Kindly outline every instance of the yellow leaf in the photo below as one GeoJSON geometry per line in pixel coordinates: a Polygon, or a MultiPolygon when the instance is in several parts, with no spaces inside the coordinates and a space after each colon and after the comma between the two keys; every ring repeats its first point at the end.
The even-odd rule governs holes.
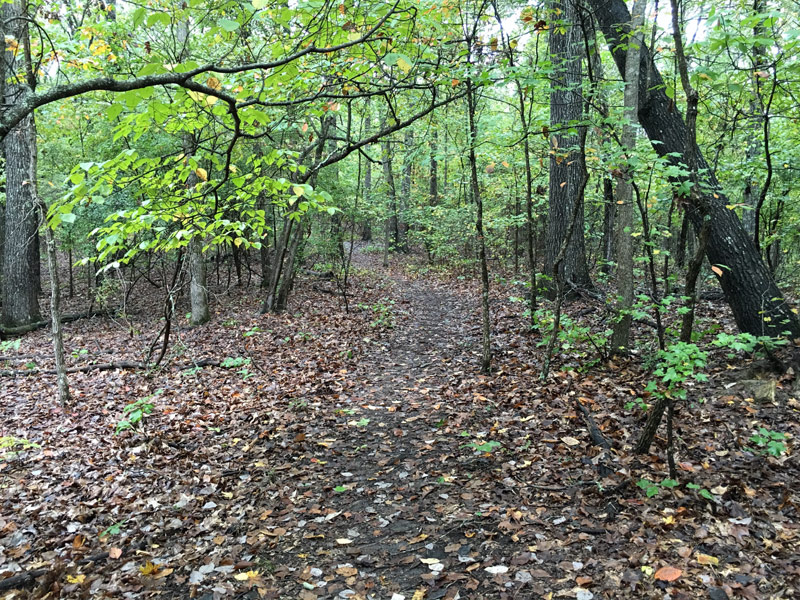
{"type": "Polygon", "coordinates": [[[243,240],[241,237],[237,237],[234,241],[234,245],[237,247],[241,246],[243,240]]]}
{"type": "Polygon", "coordinates": [[[238,581],[244,581],[248,580],[248,577],[247,573],[238,573],[234,575],[234,579],[238,581]]]}
{"type": "Polygon", "coordinates": [[[699,553],[696,556],[697,562],[702,565],[711,565],[715,566],[719,564],[719,559],[713,556],[705,554],[699,553]]]}
{"type": "Polygon", "coordinates": [[[158,571],[158,567],[148,560],[144,565],[139,568],[140,573],[144,575],[155,575],[158,571]]]}
{"type": "Polygon", "coordinates": [[[396,63],[399,68],[406,74],[411,70],[412,65],[402,58],[398,58],[397,62],[396,63]]]}
{"type": "Polygon", "coordinates": [[[422,600],[425,596],[425,590],[426,589],[422,588],[421,589],[417,589],[414,593],[412,600],[422,600]]]}
{"type": "Polygon", "coordinates": [[[303,195],[305,193],[305,189],[301,186],[293,186],[292,190],[295,195],[299,197],[303,195]]]}
{"type": "Polygon", "coordinates": [[[670,566],[666,566],[660,568],[655,574],[655,579],[669,582],[677,580],[681,576],[682,572],[681,570],[670,566]]]}
{"type": "Polygon", "coordinates": [[[712,265],[711,268],[714,273],[721,277],[723,276],[723,271],[718,266],[714,265],[712,265]]]}
{"type": "Polygon", "coordinates": [[[191,99],[198,103],[208,105],[206,106],[211,106],[217,102],[217,98],[216,97],[193,91],[188,91],[187,93],[191,99]]]}
{"type": "Polygon", "coordinates": [[[206,170],[202,168],[197,168],[195,171],[196,176],[202,181],[207,181],[208,179],[208,174],[206,170]]]}
{"type": "Polygon", "coordinates": [[[69,575],[68,574],[66,580],[67,578],[68,583],[77,584],[83,584],[85,580],[86,576],[84,574],[80,574],[75,576],[69,575]]]}
{"type": "Polygon", "coordinates": [[[221,83],[218,79],[214,77],[210,77],[206,82],[206,85],[211,88],[217,90],[221,89],[221,83]]]}

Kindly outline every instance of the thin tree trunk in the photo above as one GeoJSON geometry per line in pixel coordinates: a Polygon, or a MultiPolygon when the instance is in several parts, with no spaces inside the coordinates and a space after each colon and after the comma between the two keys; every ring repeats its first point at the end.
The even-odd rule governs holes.
{"type": "MultiPolygon", "coordinates": [[[[617,318],[610,341],[612,352],[626,352],[630,345],[630,335],[632,319],[631,310],[634,301],[633,221],[634,214],[632,181],[633,177],[632,169],[626,165],[622,177],[618,178],[616,200],[616,219],[617,283],[619,298],[616,306],[617,318]]],[[[626,59],[624,100],[625,120],[623,126],[621,144],[627,158],[630,159],[635,151],[636,141],[636,125],[638,109],[638,85],[640,50],[643,40],[640,30],[643,22],[646,0],[634,0],[631,27],[634,33],[629,39],[626,59]]]]}
{"type": "Polygon", "coordinates": [[[46,250],[51,291],[51,314],[52,334],[57,382],[58,398],[59,404],[63,407],[67,405],[70,399],[70,390],[66,371],[65,356],[61,320],[61,310],[60,306],[61,298],[57,259],[57,252],[54,234],[47,220],[47,206],[39,199],[39,208],[41,215],[41,221],[45,234],[46,250]]]}
{"type": "Polygon", "coordinates": [[[469,153],[470,179],[471,191],[476,208],[476,219],[475,224],[477,236],[479,260],[481,273],[481,305],[482,327],[482,349],[481,372],[487,375],[491,370],[491,341],[489,295],[489,281],[485,239],[483,224],[483,204],[477,172],[477,160],[475,150],[477,142],[476,103],[476,93],[473,81],[470,77],[467,81],[467,101],[469,134],[470,138],[469,153]]]}

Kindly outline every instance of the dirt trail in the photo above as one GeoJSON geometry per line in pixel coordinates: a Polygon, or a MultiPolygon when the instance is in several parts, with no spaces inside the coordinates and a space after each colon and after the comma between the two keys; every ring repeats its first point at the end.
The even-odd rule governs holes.
{"type": "MultiPolygon", "coordinates": [[[[452,411],[453,382],[474,368],[476,341],[468,330],[471,308],[464,298],[435,285],[404,279],[396,281],[399,298],[394,307],[397,323],[393,336],[359,361],[358,376],[360,383],[352,395],[332,410],[340,416],[337,429],[308,425],[305,439],[322,438],[330,447],[348,449],[325,453],[325,477],[334,484],[316,522],[307,525],[310,534],[303,549],[309,558],[301,578],[318,587],[315,592],[320,598],[353,597],[388,598],[397,593],[411,599],[416,589],[426,589],[426,598],[455,597],[458,588],[451,585],[460,578],[449,576],[446,566],[449,555],[460,556],[460,567],[473,562],[469,543],[445,553],[445,546],[467,533],[470,514],[456,509],[445,513],[437,503],[461,492],[453,485],[445,464],[455,450],[450,439],[444,444],[440,431],[452,411]],[[357,571],[357,575],[325,583],[326,576],[357,571]]],[[[295,562],[280,545],[268,554],[275,565],[295,562]]]]}

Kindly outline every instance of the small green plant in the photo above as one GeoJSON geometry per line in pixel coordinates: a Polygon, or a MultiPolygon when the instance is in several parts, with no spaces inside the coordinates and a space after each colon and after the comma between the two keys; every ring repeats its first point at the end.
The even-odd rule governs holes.
{"type": "Polygon", "coordinates": [[[760,427],[757,432],[748,439],[759,447],[759,453],[766,454],[777,457],[782,455],[787,452],[787,447],[784,441],[786,438],[785,434],[760,427]]]}
{"type": "Polygon", "coordinates": [[[687,489],[695,491],[702,497],[713,502],[716,501],[713,495],[709,490],[704,488],[699,485],[690,482],[686,484],[687,489]]]}
{"type": "Polygon", "coordinates": [[[221,367],[226,368],[233,368],[245,366],[250,364],[251,359],[242,357],[226,357],[220,364],[221,367]]]}
{"type": "Polygon", "coordinates": [[[9,459],[14,457],[21,451],[31,449],[40,448],[40,445],[29,441],[23,438],[19,438],[11,436],[0,437],[0,461],[9,459]]]}
{"type": "Polygon", "coordinates": [[[373,328],[383,328],[390,329],[395,326],[394,301],[384,297],[372,305],[362,304],[357,305],[363,310],[370,310],[373,314],[373,319],[369,326],[373,328]]]}
{"type": "Polygon", "coordinates": [[[257,326],[253,326],[253,327],[242,333],[243,337],[250,337],[256,335],[261,332],[260,328],[257,326]]]}
{"type": "Polygon", "coordinates": [[[498,448],[502,447],[501,443],[494,440],[486,441],[484,442],[474,441],[462,446],[471,448],[476,451],[480,452],[491,453],[498,448]]]}
{"type": "Polygon", "coordinates": [[[653,482],[646,479],[642,479],[637,482],[637,486],[645,491],[646,496],[649,498],[656,496],[662,489],[670,489],[678,486],[678,482],[674,479],[666,478],[659,482],[653,482]]]}
{"type": "Polygon", "coordinates": [[[88,350],[84,348],[80,349],[78,349],[74,350],[71,354],[72,357],[76,359],[84,356],[88,354],[88,350]]]}
{"type": "Polygon", "coordinates": [[[100,538],[103,538],[114,535],[118,535],[122,532],[122,528],[125,524],[128,519],[115,523],[110,526],[100,533],[100,538]]]}
{"type": "Polygon", "coordinates": [[[291,399],[288,405],[289,409],[298,412],[304,412],[308,410],[308,401],[304,399],[291,399]]]}
{"type": "Polygon", "coordinates": [[[153,394],[139,399],[134,402],[127,405],[123,408],[123,419],[116,424],[115,435],[127,430],[141,430],[144,417],[150,414],[155,410],[151,400],[164,391],[160,389],[153,394]]]}
{"type": "Polygon", "coordinates": [[[21,343],[21,339],[12,340],[0,341],[0,352],[17,351],[19,350],[21,343]]]}
{"type": "MultiPolygon", "coordinates": [[[[659,482],[654,482],[647,479],[641,479],[637,482],[637,486],[643,490],[649,499],[657,495],[664,489],[671,489],[679,487],[679,482],[674,479],[666,478],[659,482]]],[[[695,491],[701,496],[713,502],[715,501],[713,494],[708,490],[695,483],[688,482],[685,487],[690,490],[695,491]]]]}
{"type": "Polygon", "coordinates": [[[223,326],[228,327],[234,327],[238,325],[238,320],[233,318],[225,319],[222,323],[223,326]]]}
{"type": "Polygon", "coordinates": [[[743,352],[749,354],[753,354],[761,349],[769,354],[779,347],[788,343],[787,339],[767,336],[755,336],[749,333],[744,333],[728,334],[723,332],[718,334],[712,343],[716,347],[729,349],[728,358],[734,358],[737,352],[743,352]]]}
{"type": "MultiPolygon", "coordinates": [[[[580,370],[589,370],[600,361],[608,357],[609,351],[609,339],[612,333],[610,329],[594,332],[590,326],[582,323],[563,313],[559,321],[558,343],[561,351],[571,353],[584,359],[595,353],[595,359],[582,361],[580,370]]],[[[555,313],[548,308],[543,307],[536,310],[534,314],[535,319],[532,328],[546,333],[537,344],[540,348],[546,346],[555,320],[555,313]]]]}

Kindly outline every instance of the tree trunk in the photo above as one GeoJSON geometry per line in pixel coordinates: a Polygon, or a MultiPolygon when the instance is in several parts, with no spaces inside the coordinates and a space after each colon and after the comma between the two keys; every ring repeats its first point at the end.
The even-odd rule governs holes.
{"type": "Polygon", "coordinates": [[[404,141],[405,152],[403,178],[401,185],[401,196],[398,219],[398,228],[400,232],[400,249],[404,252],[408,252],[408,224],[403,217],[405,215],[408,208],[412,203],[411,192],[412,186],[413,160],[411,154],[414,143],[414,134],[411,128],[406,130],[404,141]]]}
{"type": "Polygon", "coordinates": [[[208,304],[207,273],[205,258],[203,254],[203,241],[199,236],[195,236],[190,240],[188,250],[190,274],[190,294],[191,314],[190,323],[195,326],[203,324],[210,320],[210,313],[208,304]]]}
{"type": "Polygon", "coordinates": [[[46,250],[51,291],[51,314],[52,334],[57,382],[58,397],[59,403],[62,407],[66,406],[70,399],[70,392],[66,369],[61,321],[61,311],[60,306],[61,298],[57,259],[57,252],[54,234],[47,221],[47,206],[39,199],[39,208],[41,215],[41,221],[45,234],[46,250]]]}
{"type": "MultiPolygon", "coordinates": [[[[730,202],[722,191],[714,174],[697,147],[696,152],[698,171],[702,184],[698,192],[708,210],[710,229],[706,255],[711,264],[720,268],[722,275],[716,274],[740,330],[756,335],[782,336],[786,331],[791,337],[800,337],[800,322],[778,288],[772,276],[735,213],[726,207],[730,202]]],[[[639,120],[653,143],[655,151],[675,164],[687,164],[684,155],[686,147],[687,127],[682,117],[664,91],[664,81],[652,62],[649,50],[642,46],[639,80],[639,120]]],[[[629,31],[630,14],[623,0],[589,0],[589,4],[609,45],[620,72],[625,73],[625,38],[629,31]]],[[[686,209],[695,231],[699,232],[704,219],[704,212],[701,206],[690,204],[686,209]]]]}
{"type": "MultiPolygon", "coordinates": [[[[372,160],[365,160],[364,186],[363,193],[364,204],[367,210],[370,210],[372,206],[372,160]]],[[[369,135],[371,130],[371,126],[370,103],[368,98],[365,103],[364,131],[365,135],[369,135]]],[[[366,242],[371,241],[372,235],[371,223],[368,220],[363,227],[361,239],[366,242]]]]}
{"type": "MultiPolygon", "coordinates": [[[[581,92],[582,62],[581,30],[577,23],[577,12],[573,0],[551,0],[550,13],[558,15],[558,20],[550,27],[549,42],[549,52],[554,68],[550,86],[550,108],[551,150],[549,166],[549,207],[547,223],[547,239],[545,257],[545,271],[551,273],[562,242],[565,238],[575,203],[583,204],[583,197],[579,197],[582,180],[578,150],[578,137],[574,132],[583,118],[583,100],[581,92]]],[[[583,206],[579,206],[574,231],[570,238],[565,257],[559,268],[567,290],[591,285],[585,254],[583,206]]]]}
{"type": "Polygon", "coordinates": [[[471,193],[476,207],[476,219],[475,223],[477,236],[479,260],[481,273],[481,304],[482,326],[482,349],[481,372],[485,374],[489,373],[491,369],[491,349],[490,326],[489,297],[489,282],[483,223],[483,203],[480,191],[477,169],[477,160],[475,150],[477,139],[477,124],[475,119],[476,109],[476,96],[474,84],[471,78],[467,80],[467,101],[469,136],[469,157],[471,193]]]}
{"type": "Polygon", "coordinates": [[[382,140],[383,152],[382,163],[385,182],[387,186],[388,208],[389,212],[386,225],[387,229],[387,241],[392,244],[396,251],[400,245],[400,233],[398,224],[397,203],[397,195],[392,163],[392,152],[390,142],[388,137],[382,140]]]}
{"type": "Polygon", "coordinates": [[[429,143],[430,159],[429,182],[429,202],[430,206],[436,206],[439,200],[438,179],[438,164],[437,160],[438,142],[438,130],[434,122],[431,124],[432,130],[429,143]]]}
{"type": "MultiPolygon", "coordinates": [[[[619,298],[616,306],[617,318],[610,341],[612,352],[627,351],[630,345],[631,311],[634,299],[633,224],[634,217],[633,196],[633,171],[626,165],[623,175],[617,180],[616,199],[616,219],[617,283],[619,298]]],[[[646,0],[634,0],[631,27],[634,33],[628,44],[625,73],[624,107],[625,119],[622,130],[621,146],[629,159],[635,151],[636,141],[636,124],[638,108],[638,85],[640,50],[643,39],[640,31],[643,22],[646,0]]]]}
{"type": "MultiPolygon", "coordinates": [[[[37,266],[39,262],[37,235],[39,221],[38,214],[36,184],[36,135],[33,115],[28,115],[3,139],[3,151],[5,159],[6,193],[3,275],[3,325],[11,327],[18,326],[41,320],[38,299],[39,283],[37,266]]],[[[26,70],[21,63],[24,52],[15,53],[6,48],[0,66],[0,79],[2,87],[2,101],[5,106],[14,105],[25,86],[15,83],[16,77],[26,70]]],[[[28,46],[27,22],[23,5],[19,0],[2,5],[0,12],[0,28],[5,36],[11,36],[17,40],[20,46],[28,46]]]]}

